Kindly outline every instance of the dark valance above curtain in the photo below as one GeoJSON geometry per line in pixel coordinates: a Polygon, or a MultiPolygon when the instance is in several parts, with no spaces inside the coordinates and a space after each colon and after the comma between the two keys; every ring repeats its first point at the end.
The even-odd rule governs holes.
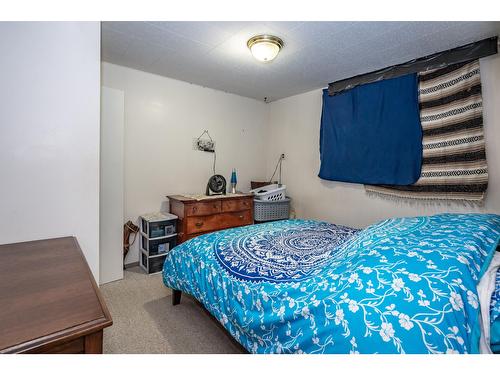
{"type": "Polygon", "coordinates": [[[389,67],[372,72],[356,76],[331,83],[328,86],[328,93],[332,96],[344,91],[360,85],[392,78],[414,73],[419,73],[438,68],[443,68],[450,65],[469,61],[492,55],[497,53],[498,45],[498,37],[493,37],[452,49],[409,61],[405,63],[389,67]]]}

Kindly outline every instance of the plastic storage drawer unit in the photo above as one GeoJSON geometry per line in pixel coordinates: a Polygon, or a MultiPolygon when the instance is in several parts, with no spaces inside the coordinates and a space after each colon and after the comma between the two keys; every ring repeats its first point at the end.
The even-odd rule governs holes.
{"type": "Polygon", "coordinates": [[[152,213],[141,216],[141,232],[147,237],[151,239],[154,238],[167,236],[176,232],[176,226],[177,216],[167,213],[152,213]]]}
{"type": "Polygon", "coordinates": [[[140,264],[140,266],[147,272],[145,273],[151,274],[158,273],[162,271],[164,262],[167,255],[168,254],[163,254],[152,256],[148,256],[145,251],[141,251],[140,264]]]}
{"type": "Polygon", "coordinates": [[[177,242],[177,234],[175,233],[166,237],[149,239],[145,235],[141,234],[141,249],[146,252],[150,256],[159,254],[166,253],[176,246],[177,242]]]}

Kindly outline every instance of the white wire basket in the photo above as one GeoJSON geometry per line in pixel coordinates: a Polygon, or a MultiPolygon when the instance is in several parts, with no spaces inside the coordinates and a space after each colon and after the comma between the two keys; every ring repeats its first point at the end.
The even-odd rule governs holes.
{"type": "Polygon", "coordinates": [[[277,201],[284,200],[286,197],[285,192],[286,194],[286,185],[271,184],[255,189],[249,191],[254,194],[255,198],[256,199],[264,201],[277,201]]]}

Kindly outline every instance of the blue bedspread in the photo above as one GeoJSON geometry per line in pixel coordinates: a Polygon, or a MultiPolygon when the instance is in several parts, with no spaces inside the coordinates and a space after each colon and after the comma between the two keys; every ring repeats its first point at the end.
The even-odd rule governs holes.
{"type": "Polygon", "coordinates": [[[478,214],[458,215],[446,214],[428,217],[388,219],[360,231],[327,223],[307,220],[291,220],[232,229],[197,237],[174,248],[165,261],[163,275],[165,285],[185,292],[197,298],[246,349],[255,353],[477,353],[480,331],[477,283],[490,261],[500,237],[500,216],[478,214]]]}
{"type": "Polygon", "coordinates": [[[491,299],[490,312],[490,340],[491,348],[494,353],[500,353],[500,267],[496,274],[495,285],[495,289],[491,299]]]}

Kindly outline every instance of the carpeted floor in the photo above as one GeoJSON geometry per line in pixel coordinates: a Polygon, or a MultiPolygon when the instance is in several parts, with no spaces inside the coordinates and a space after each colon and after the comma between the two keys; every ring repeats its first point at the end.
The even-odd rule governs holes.
{"type": "Polygon", "coordinates": [[[171,290],[164,286],[160,274],[148,276],[137,266],[124,271],[124,279],[103,285],[100,288],[113,319],[113,325],[104,330],[104,340],[103,347],[104,353],[222,353],[242,353],[242,348],[232,341],[224,329],[196,302],[188,296],[183,295],[181,305],[171,306],[171,290]]]}

